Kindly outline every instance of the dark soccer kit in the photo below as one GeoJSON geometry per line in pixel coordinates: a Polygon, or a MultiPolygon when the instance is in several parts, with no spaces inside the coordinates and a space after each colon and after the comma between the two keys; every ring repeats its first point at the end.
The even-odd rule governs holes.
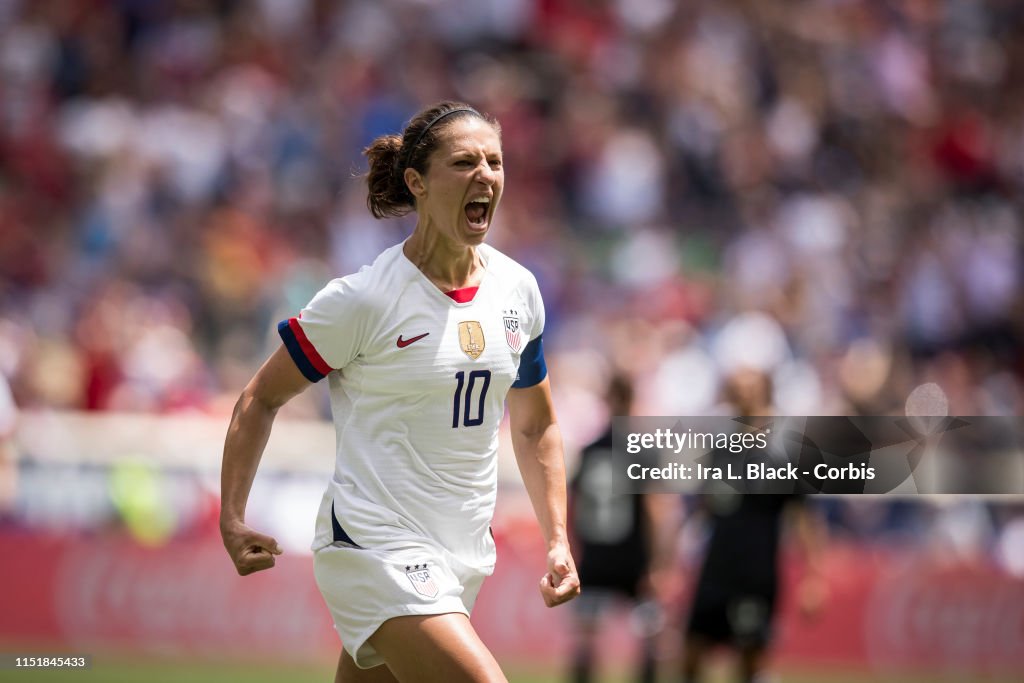
{"type": "Polygon", "coordinates": [[[576,551],[579,555],[578,568],[581,584],[590,589],[604,589],[633,598],[637,597],[638,583],[648,570],[649,546],[644,518],[643,496],[613,494],[612,432],[610,428],[602,437],[585,448],[582,453],[579,467],[571,483],[572,502],[571,511],[573,528],[576,538],[576,551]]]}
{"type": "Polygon", "coordinates": [[[783,512],[787,505],[802,500],[798,495],[745,495],[730,491],[696,496],[697,503],[707,514],[710,526],[706,552],[692,603],[687,630],[688,634],[700,636],[716,643],[731,644],[744,649],[765,646],[770,639],[778,589],[778,558],[783,512]]]}

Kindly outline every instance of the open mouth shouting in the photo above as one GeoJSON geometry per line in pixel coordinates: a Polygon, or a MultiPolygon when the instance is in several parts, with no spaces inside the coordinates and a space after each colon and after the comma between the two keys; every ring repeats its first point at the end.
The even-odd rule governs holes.
{"type": "Polygon", "coordinates": [[[465,205],[465,212],[470,228],[476,231],[482,231],[486,230],[489,224],[489,214],[491,197],[487,195],[482,195],[473,198],[465,205]]]}

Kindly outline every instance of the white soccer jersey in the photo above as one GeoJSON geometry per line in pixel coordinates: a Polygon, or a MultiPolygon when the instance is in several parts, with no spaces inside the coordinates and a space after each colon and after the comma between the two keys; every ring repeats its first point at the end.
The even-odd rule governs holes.
{"type": "Polygon", "coordinates": [[[390,248],[357,274],[331,281],[297,317],[278,325],[284,342],[300,369],[313,381],[328,375],[337,439],[336,467],[319,512],[313,550],[341,541],[365,548],[398,549],[412,543],[436,543],[469,566],[486,569],[494,566],[494,545],[489,529],[495,503],[497,438],[507,392],[516,382],[522,358],[524,375],[515,386],[531,386],[545,377],[539,340],[544,326],[544,310],[536,280],[529,271],[488,245],[477,247],[486,270],[474,299],[461,304],[439,290],[406,258],[400,244],[390,248]]]}

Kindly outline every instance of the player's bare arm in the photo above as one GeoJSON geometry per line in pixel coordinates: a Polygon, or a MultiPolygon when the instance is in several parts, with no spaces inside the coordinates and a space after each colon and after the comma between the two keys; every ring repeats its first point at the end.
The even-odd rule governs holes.
{"type": "Polygon", "coordinates": [[[244,575],[273,567],[275,563],[274,557],[282,552],[275,539],[252,529],[245,524],[245,509],[250,490],[275,417],[279,408],[310,385],[282,345],[264,364],[244,389],[235,406],[226,437],[221,470],[221,499],[220,530],[224,544],[239,574],[244,575]]]}
{"type": "Polygon", "coordinates": [[[510,390],[507,397],[513,446],[520,472],[548,547],[547,570],[540,583],[540,590],[546,605],[552,607],[575,598],[580,592],[579,580],[569,545],[566,524],[566,482],[562,440],[552,404],[549,382],[547,378],[534,386],[510,390]]]}

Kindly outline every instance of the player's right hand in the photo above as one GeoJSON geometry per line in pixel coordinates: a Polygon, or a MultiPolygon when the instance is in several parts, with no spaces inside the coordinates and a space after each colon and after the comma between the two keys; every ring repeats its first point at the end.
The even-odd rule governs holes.
{"type": "Polygon", "coordinates": [[[275,565],[275,556],[281,554],[282,550],[274,538],[260,533],[239,521],[221,523],[221,533],[223,542],[233,562],[238,573],[243,576],[259,571],[271,568],[275,565]]]}

